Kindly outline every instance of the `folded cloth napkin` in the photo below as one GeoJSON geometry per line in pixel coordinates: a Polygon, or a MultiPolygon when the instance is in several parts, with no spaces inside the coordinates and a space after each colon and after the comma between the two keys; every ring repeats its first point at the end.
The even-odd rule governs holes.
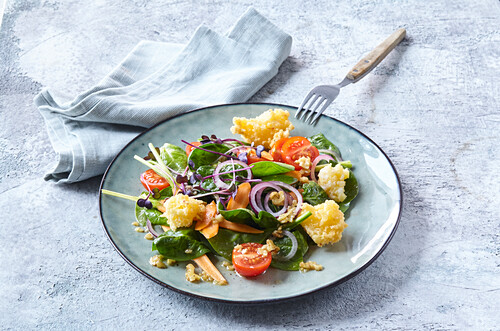
{"type": "Polygon", "coordinates": [[[69,183],[81,181],[103,173],[116,154],[133,138],[145,129],[161,121],[183,112],[210,105],[246,101],[277,73],[279,67],[290,53],[292,39],[251,7],[225,36],[221,35],[203,26],[199,27],[187,45],[147,41],[141,41],[118,66],[95,86],[68,102],[58,102],[46,88],[33,99],[46,123],[49,136],[54,149],[59,154],[59,161],[55,169],[45,176],[46,180],[69,183]]]}

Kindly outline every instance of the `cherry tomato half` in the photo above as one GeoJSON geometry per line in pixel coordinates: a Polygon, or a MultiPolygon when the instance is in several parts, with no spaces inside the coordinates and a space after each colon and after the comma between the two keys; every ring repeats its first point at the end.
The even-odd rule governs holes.
{"type": "Polygon", "coordinates": [[[155,188],[159,188],[157,189],[161,190],[169,186],[169,184],[167,180],[159,175],[154,171],[154,170],[150,169],[141,174],[140,178],[141,182],[146,189],[147,190],[152,190],[155,188]]]}
{"type": "MultiPolygon", "coordinates": [[[[195,147],[194,147],[190,145],[186,145],[185,151],[186,151],[187,156],[189,156],[189,155],[195,147]]],[[[201,142],[197,141],[193,142],[190,143],[195,146],[200,146],[201,144],[201,142]]]]}
{"type": "Polygon", "coordinates": [[[302,157],[308,157],[311,159],[311,163],[319,154],[318,149],[314,146],[304,137],[296,136],[287,139],[283,144],[281,150],[283,156],[284,162],[294,166],[296,170],[300,170],[302,168],[295,161],[302,157]]]}
{"type": "Polygon", "coordinates": [[[245,243],[240,245],[242,249],[234,249],[232,255],[232,262],[236,272],[242,276],[249,277],[257,276],[261,274],[268,269],[272,260],[272,257],[270,253],[265,256],[258,253],[257,249],[264,245],[257,243],[245,243]]]}
{"type": "Polygon", "coordinates": [[[281,138],[273,145],[270,151],[271,154],[274,160],[275,161],[280,162],[284,162],[282,155],[282,149],[281,151],[283,144],[289,139],[287,138],[281,138]]]}

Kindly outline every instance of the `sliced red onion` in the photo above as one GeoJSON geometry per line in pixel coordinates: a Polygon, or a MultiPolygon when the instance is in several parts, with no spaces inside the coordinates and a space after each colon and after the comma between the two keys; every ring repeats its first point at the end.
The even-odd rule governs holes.
{"type": "Polygon", "coordinates": [[[290,239],[292,243],[292,246],[290,252],[285,256],[274,255],[273,258],[282,261],[287,261],[291,259],[297,253],[298,247],[298,242],[294,234],[287,230],[283,230],[282,233],[290,239]]]}
{"type": "Polygon", "coordinates": [[[258,213],[263,210],[265,210],[263,205],[262,204],[262,192],[267,188],[271,188],[276,191],[281,191],[283,190],[274,183],[280,183],[275,181],[274,181],[271,181],[267,182],[263,182],[256,185],[251,189],[250,196],[250,205],[255,212],[258,213]]]}
{"type": "Polygon", "coordinates": [[[320,161],[324,160],[326,161],[330,160],[335,161],[333,157],[330,155],[325,154],[321,154],[315,158],[311,166],[311,179],[316,182],[317,182],[315,171],[316,167],[320,161]]]}
{"type": "MultiPolygon", "coordinates": [[[[252,174],[247,164],[244,163],[238,160],[229,160],[219,163],[219,164],[216,168],[213,174],[214,182],[217,186],[218,187],[224,189],[228,189],[233,183],[229,184],[229,185],[225,183],[220,179],[219,175],[220,171],[224,166],[228,165],[232,165],[237,164],[241,166],[247,169],[245,169],[247,173],[247,178],[250,179],[252,178],[252,174]]],[[[243,169],[234,169],[233,167],[234,171],[230,171],[235,173],[239,171],[243,171],[243,169]]],[[[234,177],[233,179],[237,176],[234,173],[234,177]]]]}
{"type": "Polygon", "coordinates": [[[318,151],[322,154],[327,154],[332,155],[336,160],[334,161],[338,162],[341,162],[342,160],[341,156],[339,154],[332,150],[324,149],[319,149],[318,151]]]}
{"type": "Polygon", "coordinates": [[[297,204],[295,209],[294,216],[296,216],[299,212],[301,209],[301,208],[303,201],[302,195],[297,189],[290,185],[282,182],[276,181],[271,182],[274,183],[279,186],[291,192],[296,196],[297,200],[297,204]]]}
{"type": "Polygon", "coordinates": [[[154,238],[157,238],[159,236],[157,232],[154,229],[149,219],[147,219],[146,223],[148,231],[149,231],[154,238]]]}
{"type": "Polygon", "coordinates": [[[282,208],[276,212],[272,211],[272,210],[269,205],[270,195],[274,192],[270,192],[265,196],[264,203],[264,210],[265,210],[274,216],[277,217],[286,211],[288,206],[288,198],[287,196],[288,194],[284,192],[284,203],[282,208]]]}

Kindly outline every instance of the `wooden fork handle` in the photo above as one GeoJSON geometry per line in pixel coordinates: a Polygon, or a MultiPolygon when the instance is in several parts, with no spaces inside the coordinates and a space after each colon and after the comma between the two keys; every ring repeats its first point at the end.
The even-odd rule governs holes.
{"type": "Polygon", "coordinates": [[[402,28],[396,31],[369,53],[364,57],[348,72],[347,77],[355,82],[360,79],[374,68],[387,56],[406,35],[406,30],[402,28]]]}

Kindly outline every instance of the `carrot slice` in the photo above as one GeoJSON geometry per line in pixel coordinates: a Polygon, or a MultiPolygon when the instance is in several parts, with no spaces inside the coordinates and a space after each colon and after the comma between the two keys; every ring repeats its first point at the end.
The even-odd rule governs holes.
{"type": "Polygon", "coordinates": [[[301,175],[300,171],[294,170],[292,171],[290,171],[284,174],[285,175],[296,178],[296,179],[300,180],[301,176],[301,175]]]}
{"type": "Polygon", "coordinates": [[[217,208],[214,200],[211,203],[206,206],[205,213],[200,221],[197,221],[195,226],[195,230],[199,231],[205,228],[210,225],[217,212],[217,208]]]}
{"type": "Polygon", "coordinates": [[[215,265],[211,262],[207,255],[203,255],[199,257],[194,259],[198,266],[214,279],[219,285],[226,285],[227,281],[222,275],[215,265]]]}
{"type": "Polygon", "coordinates": [[[232,210],[240,208],[245,208],[249,203],[249,199],[251,188],[251,187],[250,183],[246,182],[239,185],[235,197],[230,199],[227,205],[227,210],[232,210]]]}
{"type": "Polygon", "coordinates": [[[243,224],[236,223],[225,220],[221,220],[223,221],[219,222],[219,227],[224,228],[238,232],[248,233],[252,233],[257,234],[265,232],[247,225],[243,224]]]}
{"type": "Polygon", "coordinates": [[[217,223],[210,223],[209,225],[203,228],[200,232],[208,239],[209,239],[217,235],[219,228],[219,224],[217,223]]]}
{"type": "Polygon", "coordinates": [[[171,230],[169,229],[171,228],[165,225],[161,225],[162,229],[165,231],[171,230]]]}

